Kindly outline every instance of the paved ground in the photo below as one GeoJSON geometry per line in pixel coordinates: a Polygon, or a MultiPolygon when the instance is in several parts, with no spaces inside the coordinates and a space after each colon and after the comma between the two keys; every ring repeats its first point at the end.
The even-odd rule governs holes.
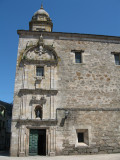
{"type": "Polygon", "coordinates": [[[45,156],[36,156],[32,157],[34,156],[26,157],[10,157],[6,155],[6,157],[4,154],[0,154],[0,160],[120,160],[120,153],[118,154],[107,154],[91,155],[87,155],[71,156],[57,156],[53,157],[45,156]]]}

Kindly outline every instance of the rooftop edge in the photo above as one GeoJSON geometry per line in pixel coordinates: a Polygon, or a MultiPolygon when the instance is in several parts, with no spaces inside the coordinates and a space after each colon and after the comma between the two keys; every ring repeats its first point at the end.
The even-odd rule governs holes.
{"type": "Polygon", "coordinates": [[[94,40],[92,41],[96,40],[98,41],[101,40],[110,41],[114,43],[119,42],[120,44],[120,36],[114,36],[104,35],[88,34],[75,33],[63,32],[47,32],[37,31],[21,30],[17,30],[18,35],[33,35],[38,36],[42,34],[44,36],[49,36],[53,37],[57,39],[71,40],[75,38],[82,40],[87,40],[85,41],[89,40],[87,41],[94,40]]]}

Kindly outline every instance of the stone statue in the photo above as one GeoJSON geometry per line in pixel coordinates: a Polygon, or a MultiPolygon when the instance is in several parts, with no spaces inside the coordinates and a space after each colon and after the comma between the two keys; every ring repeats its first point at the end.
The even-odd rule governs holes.
{"type": "Polygon", "coordinates": [[[35,115],[36,113],[36,118],[38,118],[42,119],[42,110],[43,109],[39,108],[37,110],[36,108],[35,115]]]}

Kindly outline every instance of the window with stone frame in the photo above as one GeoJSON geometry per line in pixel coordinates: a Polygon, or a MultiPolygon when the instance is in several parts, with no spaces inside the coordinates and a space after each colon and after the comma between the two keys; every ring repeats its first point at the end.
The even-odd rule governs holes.
{"type": "Polygon", "coordinates": [[[36,76],[39,77],[43,77],[44,75],[44,67],[38,66],[36,68],[36,76]]]}
{"type": "Polygon", "coordinates": [[[118,65],[120,65],[120,53],[114,53],[115,64],[118,65]]]}
{"type": "Polygon", "coordinates": [[[83,52],[85,51],[81,50],[72,50],[70,51],[74,53],[74,63],[78,64],[83,63],[83,52]]]}
{"type": "Polygon", "coordinates": [[[77,136],[77,140],[76,145],[79,145],[84,146],[82,145],[86,146],[89,145],[89,140],[88,133],[88,129],[77,129],[76,132],[77,136]]]}
{"type": "Polygon", "coordinates": [[[80,52],[75,52],[75,63],[82,63],[82,53],[80,52]]]}

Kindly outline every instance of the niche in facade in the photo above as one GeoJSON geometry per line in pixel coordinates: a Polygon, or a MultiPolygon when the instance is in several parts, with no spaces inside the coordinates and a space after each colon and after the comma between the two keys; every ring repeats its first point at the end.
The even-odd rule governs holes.
{"type": "Polygon", "coordinates": [[[42,121],[42,114],[43,116],[42,110],[42,106],[36,106],[35,110],[35,114],[36,118],[40,118],[42,121]]]}

